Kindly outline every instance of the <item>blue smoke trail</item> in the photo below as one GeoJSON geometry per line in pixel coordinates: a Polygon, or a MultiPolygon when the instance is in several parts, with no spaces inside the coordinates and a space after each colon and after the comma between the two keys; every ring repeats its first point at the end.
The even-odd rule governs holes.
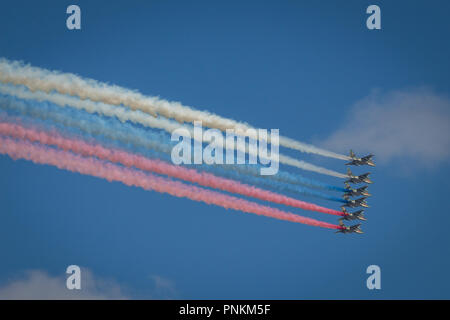
{"type": "MultiPolygon", "coordinates": [[[[47,128],[56,128],[60,131],[80,136],[89,141],[96,140],[107,146],[126,149],[134,153],[139,153],[152,158],[159,158],[171,162],[170,154],[173,146],[178,142],[171,141],[169,136],[164,132],[158,132],[125,122],[121,122],[115,118],[94,115],[71,108],[61,108],[48,102],[37,102],[19,99],[11,96],[0,95],[0,108],[8,110],[9,114],[31,117],[41,125],[47,128]],[[48,121],[52,122],[51,126],[48,121]]],[[[278,176],[259,176],[259,165],[241,165],[237,166],[223,165],[199,165],[200,169],[226,176],[233,179],[242,180],[249,184],[263,185],[280,190],[288,190],[296,193],[305,194],[339,202],[345,202],[345,200],[298,186],[302,181],[304,185],[319,188],[340,191],[345,189],[327,185],[322,183],[285,172],[279,171],[278,176]],[[289,180],[295,183],[295,186],[282,180],[289,180]]]]}

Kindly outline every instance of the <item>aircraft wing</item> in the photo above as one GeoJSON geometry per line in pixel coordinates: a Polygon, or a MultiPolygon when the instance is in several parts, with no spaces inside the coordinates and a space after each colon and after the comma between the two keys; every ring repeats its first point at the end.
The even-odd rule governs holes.
{"type": "Polygon", "coordinates": [[[359,178],[367,178],[370,173],[367,173],[359,175],[359,178]]]}

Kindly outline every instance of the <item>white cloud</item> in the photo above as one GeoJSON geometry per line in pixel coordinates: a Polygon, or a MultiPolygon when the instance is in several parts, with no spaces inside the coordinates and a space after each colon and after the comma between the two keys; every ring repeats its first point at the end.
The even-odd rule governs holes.
{"type": "Polygon", "coordinates": [[[153,296],[157,297],[159,299],[174,299],[174,298],[177,294],[174,283],[170,280],[157,275],[153,275],[149,277],[153,280],[154,284],[154,289],[153,296]]]}
{"type": "Polygon", "coordinates": [[[75,299],[89,300],[118,299],[128,299],[128,297],[122,294],[120,286],[113,281],[106,280],[94,277],[90,270],[82,269],[82,275],[81,290],[70,290],[66,288],[66,276],[49,276],[46,272],[35,270],[26,272],[24,278],[13,281],[0,288],[0,299],[5,300],[19,299],[30,300],[38,299],[49,300],[60,299],[64,300],[75,299]]]}
{"type": "Polygon", "coordinates": [[[325,147],[335,151],[347,153],[351,148],[358,154],[370,152],[375,154],[377,162],[382,164],[394,160],[405,158],[412,160],[409,165],[420,165],[426,167],[432,167],[441,163],[446,162],[450,159],[450,98],[439,95],[430,90],[421,88],[415,90],[397,91],[385,94],[375,92],[366,98],[356,103],[348,118],[340,128],[321,144],[325,147]]]}
{"type": "MultiPolygon", "coordinates": [[[[15,278],[0,288],[0,300],[18,300],[16,299],[31,300],[39,299],[46,300],[53,300],[57,299],[62,300],[110,300],[131,299],[133,298],[123,293],[123,288],[113,280],[109,280],[94,276],[92,272],[85,268],[81,268],[81,290],[70,290],[66,288],[66,281],[69,274],[63,274],[59,276],[52,276],[45,272],[40,270],[33,270],[22,273],[20,277],[15,278]]],[[[174,283],[170,280],[157,275],[150,276],[152,283],[149,284],[147,292],[141,299],[174,299],[177,293],[174,283]]]]}

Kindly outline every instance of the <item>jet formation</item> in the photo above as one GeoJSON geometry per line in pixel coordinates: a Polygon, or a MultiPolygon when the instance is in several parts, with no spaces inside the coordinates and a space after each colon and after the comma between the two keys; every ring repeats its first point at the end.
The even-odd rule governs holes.
{"type": "MultiPolygon", "coordinates": [[[[360,207],[369,208],[366,199],[372,195],[368,191],[368,185],[374,182],[369,178],[370,172],[359,175],[354,175],[351,170],[347,167],[347,174],[348,178],[344,184],[346,190],[343,195],[345,202],[341,207],[343,215],[339,220],[340,229],[335,233],[362,233],[364,232],[360,229],[361,223],[350,226],[346,226],[343,222],[344,220],[349,221],[358,220],[365,221],[364,210],[362,209],[352,212],[348,212],[346,208],[356,208],[360,207]],[[365,183],[366,185],[359,187],[353,187],[349,184],[360,184],[365,183]],[[356,199],[350,199],[353,197],[360,197],[356,199]]],[[[360,158],[355,155],[350,149],[349,162],[345,165],[364,166],[362,165],[375,166],[373,159],[374,155],[371,154],[360,158]]]]}

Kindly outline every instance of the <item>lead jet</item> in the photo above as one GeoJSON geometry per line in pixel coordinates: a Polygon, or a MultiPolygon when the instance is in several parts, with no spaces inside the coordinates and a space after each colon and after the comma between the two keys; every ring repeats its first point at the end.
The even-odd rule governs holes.
{"type": "Polygon", "coordinates": [[[345,183],[373,183],[368,176],[369,176],[370,173],[366,173],[358,176],[353,175],[353,174],[349,168],[347,168],[347,176],[350,178],[346,180],[345,183]]]}
{"type": "Polygon", "coordinates": [[[345,226],[343,222],[341,221],[339,221],[339,227],[340,227],[338,231],[335,232],[338,233],[345,233],[343,234],[350,233],[356,233],[361,234],[364,232],[360,229],[361,223],[351,226],[345,226]]]}
{"type": "Polygon", "coordinates": [[[368,186],[364,186],[357,189],[351,188],[349,184],[349,183],[346,182],[345,184],[345,188],[348,190],[344,193],[343,197],[346,201],[347,200],[351,197],[356,196],[365,196],[367,197],[372,195],[367,191],[368,186]]]}
{"type": "Polygon", "coordinates": [[[366,201],[365,202],[366,197],[362,197],[354,200],[347,200],[347,202],[342,206],[340,207],[343,208],[348,207],[352,208],[359,207],[364,207],[368,208],[369,206],[366,201]]]}
{"type": "Polygon", "coordinates": [[[356,157],[356,156],[351,149],[350,152],[350,160],[352,160],[348,163],[345,164],[348,165],[354,165],[358,166],[363,165],[375,166],[374,161],[373,163],[372,157],[375,155],[370,154],[364,157],[360,158],[356,157]]]}
{"type": "Polygon", "coordinates": [[[366,221],[366,219],[364,216],[364,210],[359,210],[355,212],[352,213],[348,212],[347,211],[345,208],[341,208],[344,214],[344,216],[338,220],[340,221],[345,220],[349,221],[354,220],[359,220],[366,221]]]}

